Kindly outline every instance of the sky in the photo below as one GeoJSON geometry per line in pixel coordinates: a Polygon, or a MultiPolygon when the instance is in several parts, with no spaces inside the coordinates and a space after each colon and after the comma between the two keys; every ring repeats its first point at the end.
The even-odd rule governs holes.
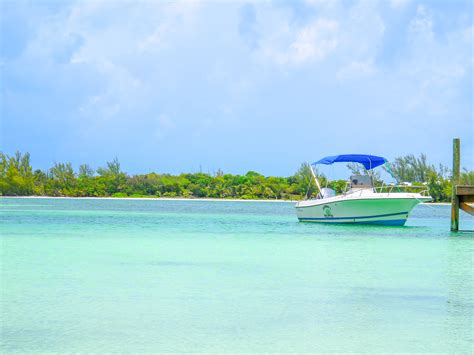
{"type": "Polygon", "coordinates": [[[420,1],[408,0],[364,1],[337,0],[279,1],[189,1],[183,2],[143,1],[21,1],[0,0],[0,151],[10,155],[16,151],[29,152],[34,168],[47,169],[55,162],[70,162],[76,167],[85,162],[96,168],[117,157],[124,171],[135,174],[151,172],[168,173],[221,171],[242,174],[250,170],[269,175],[292,175],[303,161],[313,162],[327,155],[364,153],[384,156],[390,160],[403,155],[425,153],[431,163],[451,165],[453,137],[461,137],[462,165],[472,170],[474,129],[473,106],[474,25],[472,1],[420,1]]]}

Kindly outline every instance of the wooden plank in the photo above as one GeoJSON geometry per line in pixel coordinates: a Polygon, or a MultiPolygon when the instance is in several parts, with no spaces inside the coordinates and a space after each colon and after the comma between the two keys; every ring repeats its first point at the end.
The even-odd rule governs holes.
{"type": "Polygon", "coordinates": [[[464,203],[474,203],[474,195],[460,195],[462,196],[458,196],[458,197],[460,201],[461,204],[461,202],[464,203]]]}
{"type": "Polygon", "coordinates": [[[458,196],[467,195],[473,195],[474,197],[474,185],[457,185],[456,188],[456,193],[458,196]]]}
{"type": "Polygon", "coordinates": [[[460,138],[453,138],[453,166],[452,193],[451,216],[451,231],[457,232],[459,229],[459,199],[456,193],[456,186],[459,185],[460,179],[460,138]]]}
{"type": "Polygon", "coordinates": [[[474,208],[468,205],[467,203],[461,202],[460,204],[460,208],[464,211],[470,214],[470,215],[474,215],[474,208]]]}

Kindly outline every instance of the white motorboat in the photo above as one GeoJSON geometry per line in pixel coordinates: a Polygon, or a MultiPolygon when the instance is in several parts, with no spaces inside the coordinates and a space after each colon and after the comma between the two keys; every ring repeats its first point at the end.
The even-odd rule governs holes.
{"type": "Polygon", "coordinates": [[[424,195],[427,190],[419,193],[399,191],[400,186],[394,185],[382,186],[378,188],[374,187],[372,169],[387,163],[385,158],[371,155],[353,154],[326,157],[311,165],[311,171],[319,192],[317,199],[302,200],[295,204],[298,219],[302,222],[372,224],[399,226],[404,225],[412,209],[420,203],[430,201],[432,197],[424,195]],[[336,195],[335,191],[329,188],[321,188],[313,167],[319,164],[329,165],[338,162],[349,162],[362,164],[366,170],[367,175],[352,175],[346,189],[342,195],[336,195]]]}

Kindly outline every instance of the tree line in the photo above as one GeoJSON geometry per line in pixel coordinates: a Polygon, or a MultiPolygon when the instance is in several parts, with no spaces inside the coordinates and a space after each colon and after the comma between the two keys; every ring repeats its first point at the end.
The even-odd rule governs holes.
{"type": "MultiPolygon", "coordinates": [[[[184,173],[177,175],[153,173],[130,175],[122,171],[119,161],[115,159],[96,169],[84,163],[76,172],[70,163],[57,163],[45,171],[32,168],[29,153],[16,152],[12,157],[0,152],[0,194],[4,196],[32,196],[99,197],[161,197],[265,199],[300,199],[317,194],[317,188],[312,178],[309,164],[303,163],[293,176],[286,177],[265,176],[251,170],[244,175],[225,174],[219,170],[216,174],[196,173],[184,173]]],[[[385,167],[400,181],[407,181],[417,185],[427,186],[435,201],[449,201],[451,193],[450,170],[442,166],[438,168],[428,164],[425,156],[416,157],[412,155],[396,158],[393,163],[385,167]]],[[[340,194],[346,187],[346,180],[328,181],[324,175],[318,174],[322,185],[330,187],[340,194]]],[[[463,183],[474,184],[474,172],[465,170],[462,174],[463,183]]],[[[350,164],[349,168],[355,172],[359,168],[350,164]]]]}

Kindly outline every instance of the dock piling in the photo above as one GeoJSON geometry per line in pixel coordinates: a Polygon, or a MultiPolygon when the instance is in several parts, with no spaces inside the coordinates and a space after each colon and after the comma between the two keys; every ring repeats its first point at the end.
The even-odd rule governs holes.
{"type": "Polygon", "coordinates": [[[459,232],[459,209],[461,209],[465,212],[471,215],[474,215],[474,208],[468,205],[474,203],[474,185],[460,185],[460,138],[454,138],[453,143],[453,160],[452,183],[452,192],[451,215],[451,231],[455,232],[459,232]]]}
{"type": "Polygon", "coordinates": [[[451,231],[457,232],[459,229],[459,198],[457,194],[456,188],[460,181],[460,138],[453,138],[453,159],[452,182],[452,192],[451,215],[451,231]]]}

